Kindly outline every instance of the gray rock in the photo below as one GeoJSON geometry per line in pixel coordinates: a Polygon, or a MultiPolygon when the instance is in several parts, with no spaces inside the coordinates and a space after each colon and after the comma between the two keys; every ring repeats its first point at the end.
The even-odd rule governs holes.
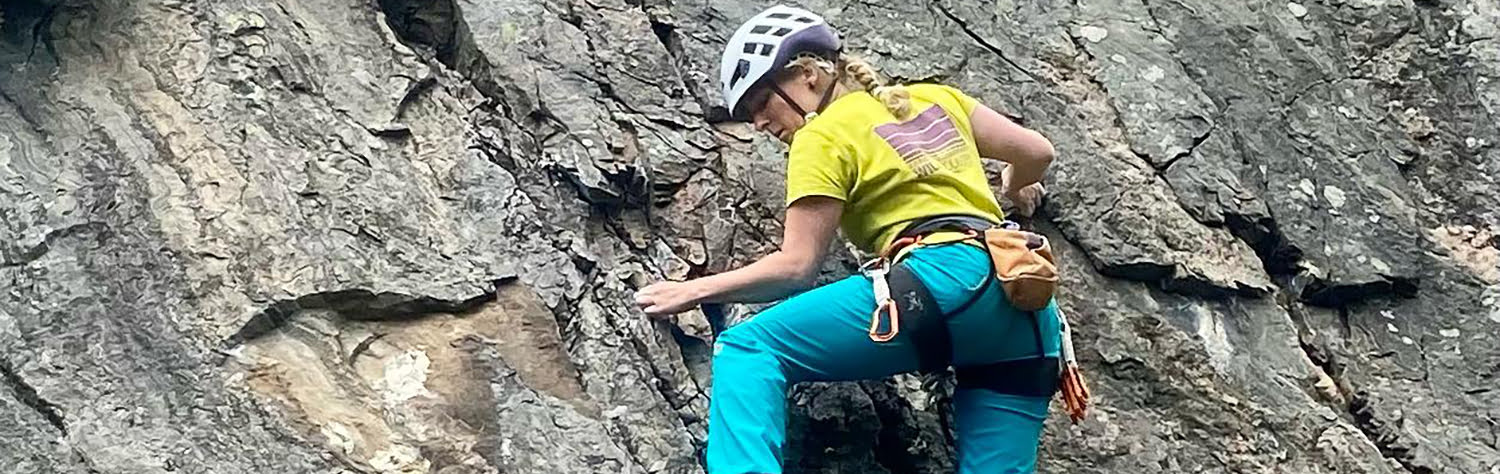
{"type": "MultiPolygon", "coordinates": [[[[741,124],[727,124],[715,84],[722,41],[765,2],[302,0],[198,3],[25,0],[0,3],[0,420],[0,460],[20,472],[702,472],[713,334],[699,312],[654,322],[633,309],[631,292],[661,278],[694,278],[749,263],[779,243],[784,147],[741,124]]],[[[1500,461],[1493,333],[1500,320],[1500,130],[1500,52],[1494,2],[1221,3],[1196,0],[1113,2],[819,2],[806,3],[841,28],[849,48],[898,80],[950,83],[1049,136],[1060,153],[1047,179],[1048,201],[1033,224],[1053,238],[1066,275],[1061,298],[1099,405],[1082,424],[1051,418],[1041,452],[1042,472],[1493,472],[1500,461]]],[[[904,375],[883,380],[794,386],[786,464],[793,472],[949,472],[953,467],[948,377],[904,375]]],[[[862,257],[838,243],[821,281],[847,275],[862,257]]],[[[729,308],[734,321],[751,317],[760,304],[729,308]]]]}
{"type": "MultiPolygon", "coordinates": [[[[1106,279],[1086,272],[1070,271],[1064,285],[1073,297],[1065,299],[1063,308],[1076,330],[1075,343],[1090,348],[1079,354],[1099,403],[1090,419],[1073,426],[1060,415],[1049,422],[1046,468],[1060,472],[1179,472],[1205,470],[1223,472],[1389,472],[1375,446],[1336,405],[1315,395],[1322,373],[1299,348],[1298,333],[1286,309],[1269,299],[1226,302],[1198,300],[1132,283],[1106,279]]],[[[1069,270],[1079,267],[1079,248],[1069,245],[1054,248],[1069,270]]]]}
{"type": "MultiPolygon", "coordinates": [[[[1048,208],[1065,233],[1089,250],[1088,257],[1098,270],[1112,276],[1154,282],[1177,291],[1214,297],[1230,294],[1265,295],[1272,287],[1269,277],[1257,266],[1254,251],[1225,230],[1198,225],[1152,166],[1149,156],[1139,155],[1132,147],[1144,147],[1142,139],[1160,145],[1166,135],[1135,139],[1138,145],[1132,145],[1124,113],[1093,74],[1107,59],[1094,57],[1078,43],[1070,40],[1063,42],[1042,42],[1024,47],[1043,49],[1032,65],[1009,59],[1010,53],[995,53],[1009,69],[1015,63],[1025,75],[1051,84],[1032,93],[1026,85],[1019,92],[1030,94],[1017,99],[1019,113],[1052,139],[1061,156],[1087,156],[1091,159],[1059,160],[1052,167],[1050,194],[1057,205],[1048,208]]],[[[966,32],[998,50],[996,38],[1023,31],[1038,37],[1075,34],[1071,12],[1008,16],[972,10],[973,6],[938,4],[966,32]]],[[[1187,113],[1184,108],[1162,109],[1155,103],[1137,108],[1139,119],[1175,120],[1187,113]]],[[[1012,99],[993,100],[981,94],[977,97],[999,107],[1012,99]]],[[[1162,89],[1177,90],[1187,86],[1163,84],[1162,89]]],[[[1186,142],[1196,141],[1196,131],[1184,135],[1186,142]]],[[[1173,147],[1151,145],[1150,150],[1165,150],[1173,147]]],[[[1148,97],[1150,92],[1142,89],[1135,97],[1148,97]]],[[[1149,68],[1144,59],[1134,67],[1149,68]]]]}
{"type": "Polygon", "coordinates": [[[8,367],[0,364],[0,377],[4,382],[5,388],[0,390],[0,418],[5,421],[0,437],[8,448],[0,456],[0,461],[16,472],[55,473],[80,473],[89,472],[89,468],[66,441],[60,429],[62,421],[58,418],[54,407],[39,398],[32,387],[28,385],[8,367]]]}

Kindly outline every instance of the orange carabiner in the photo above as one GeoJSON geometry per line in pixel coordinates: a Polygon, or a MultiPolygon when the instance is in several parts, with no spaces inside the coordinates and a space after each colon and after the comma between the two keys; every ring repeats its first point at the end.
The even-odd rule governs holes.
{"type": "Polygon", "coordinates": [[[899,309],[893,299],[886,299],[884,302],[880,303],[872,314],[871,326],[869,332],[869,337],[876,342],[888,342],[893,339],[898,335],[900,330],[899,323],[899,309]],[[890,331],[884,334],[879,332],[882,311],[887,312],[890,316],[890,331]]]}

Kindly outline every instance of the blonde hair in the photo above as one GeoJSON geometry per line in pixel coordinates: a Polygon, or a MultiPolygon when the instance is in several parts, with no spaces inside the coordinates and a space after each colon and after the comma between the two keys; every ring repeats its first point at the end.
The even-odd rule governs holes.
{"type": "Polygon", "coordinates": [[[868,92],[878,100],[898,119],[905,119],[911,112],[910,92],[901,84],[887,85],[873,66],[860,58],[841,54],[836,65],[823,58],[808,54],[798,56],[785,67],[789,70],[801,69],[813,71],[819,75],[820,81],[831,79],[835,71],[842,70],[838,83],[827,86],[836,88],[829,102],[849,93],[860,91],[868,92]]]}

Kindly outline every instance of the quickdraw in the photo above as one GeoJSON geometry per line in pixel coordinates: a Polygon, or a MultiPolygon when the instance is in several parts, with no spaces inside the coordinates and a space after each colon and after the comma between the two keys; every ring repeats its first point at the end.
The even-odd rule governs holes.
{"type": "Polygon", "coordinates": [[[887,276],[889,272],[888,263],[882,258],[866,263],[864,272],[872,281],[876,307],[872,314],[869,336],[874,342],[888,342],[896,337],[900,332],[899,320],[899,309],[891,295],[887,276]],[[882,318],[882,312],[889,316],[890,330],[882,334],[879,330],[882,318]]]}
{"type": "Polygon", "coordinates": [[[873,290],[876,307],[871,316],[871,323],[868,336],[875,342],[890,342],[900,333],[900,310],[891,294],[890,287],[887,277],[898,254],[907,247],[920,245],[922,238],[918,236],[899,238],[886,248],[880,256],[862,265],[861,271],[872,280],[873,290]],[[882,319],[888,319],[890,330],[884,333],[880,332],[882,319]]]}
{"type": "Polygon", "coordinates": [[[1091,394],[1078,366],[1072,342],[1071,327],[1060,308],[1057,312],[1062,332],[1060,352],[1063,360],[1060,376],[1062,399],[1071,420],[1076,423],[1085,418],[1090,402],[1091,394]]]}

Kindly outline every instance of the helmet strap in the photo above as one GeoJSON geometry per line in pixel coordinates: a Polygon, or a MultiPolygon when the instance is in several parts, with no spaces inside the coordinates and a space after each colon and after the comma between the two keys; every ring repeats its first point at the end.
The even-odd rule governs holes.
{"type": "Polygon", "coordinates": [[[828,105],[836,88],[844,73],[843,68],[835,68],[836,72],[829,84],[824,90],[816,109],[810,113],[807,112],[774,82],[770,84],[771,89],[779,96],[800,116],[804,117],[804,120],[811,120],[820,114],[828,105]]]}
{"type": "Polygon", "coordinates": [[[806,120],[811,120],[821,113],[828,105],[832,97],[834,91],[843,75],[843,70],[839,68],[829,85],[825,89],[822,95],[815,111],[810,113],[805,110],[776,84],[771,84],[770,86],[773,92],[780,96],[795,112],[806,120]]]}
{"type": "Polygon", "coordinates": [[[811,114],[804,114],[806,119],[810,120],[822,112],[827,106],[831,99],[833,93],[842,77],[844,72],[842,68],[834,68],[837,70],[835,75],[830,83],[825,90],[822,96],[815,112],[811,114]]]}

